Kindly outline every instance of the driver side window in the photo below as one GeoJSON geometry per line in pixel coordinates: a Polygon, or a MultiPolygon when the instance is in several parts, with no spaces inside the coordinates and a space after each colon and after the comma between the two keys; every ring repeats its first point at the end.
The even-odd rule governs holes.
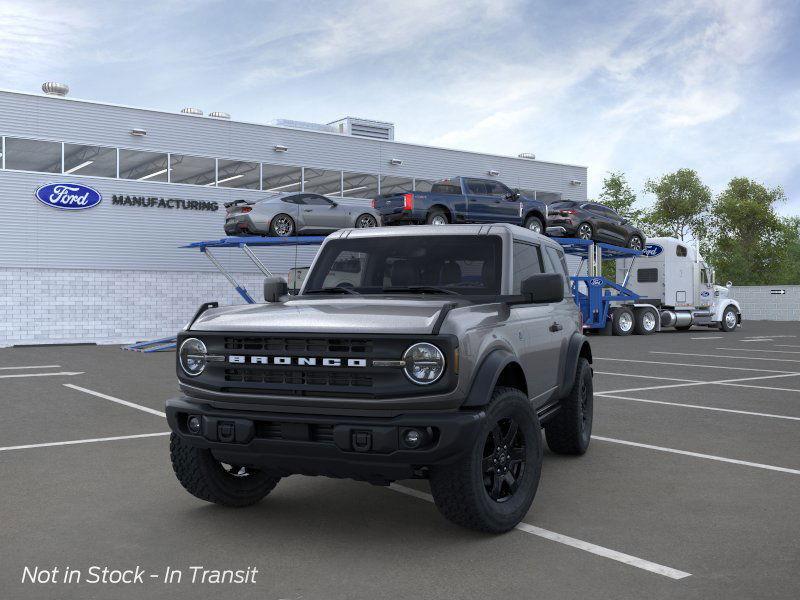
{"type": "Polygon", "coordinates": [[[322,196],[314,195],[306,195],[305,198],[305,204],[309,205],[328,206],[333,205],[332,201],[322,196]]]}

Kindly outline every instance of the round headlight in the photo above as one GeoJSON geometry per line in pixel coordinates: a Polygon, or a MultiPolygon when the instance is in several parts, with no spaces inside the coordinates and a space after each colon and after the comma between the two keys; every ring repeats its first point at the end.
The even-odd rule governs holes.
{"type": "Polygon", "coordinates": [[[403,359],[405,363],[404,370],[407,377],[413,382],[417,384],[424,385],[433,383],[441,377],[445,369],[445,357],[439,348],[432,344],[423,342],[414,344],[407,349],[403,355],[403,359]]]}
{"type": "Polygon", "coordinates": [[[182,368],[187,375],[194,376],[200,375],[203,371],[206,365],[206,360],[207,350],[205,344],[197,338],[189,338],[182,343],[179,350],[179,361],[182,368]]]}

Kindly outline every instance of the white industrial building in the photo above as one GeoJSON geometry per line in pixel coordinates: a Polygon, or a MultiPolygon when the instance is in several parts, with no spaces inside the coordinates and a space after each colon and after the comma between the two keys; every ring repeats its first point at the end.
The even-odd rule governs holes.
{"type": "MultiPolygon", "coordinates": [[[[429,189],[431,181],[450,176],[492,177],[545,199],[586,200],[586,168],[519,157],[500,156],[395,142],[393,124],[350,117],[324,125],[281,120],[268,125],[236,121],[224,113],[203,114],[194,108],[172,113],[68,98],[62,85],[45,85],[45,95],[0,91],[0,208],[4,217],[0,220],[0,346],[23,344],[132,341],[175,334],[203,301],[240,302],[238,294],[199,251],[179,248],[187,243],[223,237],[224,203],[240,198],[259,198],[266,191],[312,191],[342,198],[344,202],[367,202],[381,192],[429,189]],[[87,210],[60,210],[37,200],[35,190],[50,184],[81,184],[97,191],[102,200],[87,210]]],[[[259,251],[265,263],[281,274],[295,264],[308,264],[317,248],[303,247],[259,251]]],[[[225,251],[218,254],[228,268],[256,294],[263,276],[237,252],[225,251]]]]}

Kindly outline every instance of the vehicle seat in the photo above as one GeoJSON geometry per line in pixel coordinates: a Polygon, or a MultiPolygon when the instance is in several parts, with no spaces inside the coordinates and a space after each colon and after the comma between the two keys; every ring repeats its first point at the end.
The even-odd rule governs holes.
{"type": "Polygon", "coordinates": [[[458,263],[451,261],[447,261],[442,267],[440,275],[440,285],[451,285],[460,284],[462,280],[462,272],[458,263]]]}
{"type": "Polygon", "coordinates": [[[419,274],[412,262],[408,260],[401,260],[393,264],[391,275],[391,285],[397,287],[404,287],[416,285],[418,284],[419,274]]]}

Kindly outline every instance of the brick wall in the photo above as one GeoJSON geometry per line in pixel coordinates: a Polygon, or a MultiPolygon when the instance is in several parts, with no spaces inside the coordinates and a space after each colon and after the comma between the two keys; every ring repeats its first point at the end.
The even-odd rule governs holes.
{"type": "Polygon", "coordinates": [[[743,319],[748,320],[800,321],[800,286],[733,286],[731,296],[741,304],[743,319]],[[772,294],[771,290],[784,290],[786,294],[772,294]]]}
{"type": "MultiPolygon", "coordinates": [[[[94,342],[99,343],[118,343],[172,336],[186,324],[201,303],[216,300],[222,305],[244,303],[222,274],[206,272],[33,269],[0,269],[0,347],[22,344],[94,342]]],[[[234,275],[257,301],[263,297],[263,277],[252,273],[234,275]]]]}

